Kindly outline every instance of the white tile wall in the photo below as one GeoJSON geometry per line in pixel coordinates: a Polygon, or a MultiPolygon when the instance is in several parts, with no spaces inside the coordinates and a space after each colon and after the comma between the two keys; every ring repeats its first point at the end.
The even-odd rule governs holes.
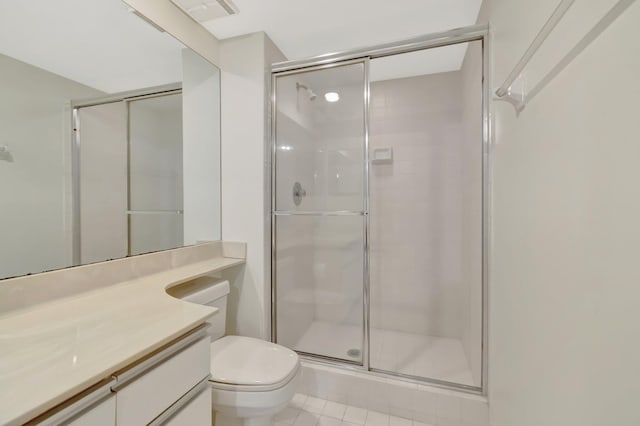
{"type": "MultiPolygon", "coordinates": [[[[464,268],[462,253],[464,245],[472,243],[463,234],[462,214],[464,187],[462,172],[466,166],[465,146],[463,134],[461,72],[448,72],[415,77],[374,82],[371,86],[372,109],[370,119],[370,149],[393,148],[393,162],[389,164],[372,163],[370,167],[371,299],[371,323],[377,328],[461,339],[463,331],[463,293],[465,288],[461,274],[464,268]]],[[[376,65],[375,59],[371,61],[372,70],[376,65]]]]}
{"type": "MultiPolygon", "coordinates": [[[[449,371],[448,361],[438,360],[444,366],[429,365],[430,360],[420,359],[418,365],[406,365],[415,361],[415,351],[405,343],[394,346],[394,355],[405,362],[389,368],[393,360],[381,359],[372,347],[372,366],[381,369],[473,385],[480,383],[482,313],[481,286],[482,139],[480,91],[481,75],[480,61],[468,61],[464,72],[458,71],[374,82],[371,86],[370,149],[393,148],[392,163],[372,163],[370,167],[370,236],[371,323],[373,328],[421,335],[451,338],[459,341],[465,374],[454,379],[430,374],[421,374],[431,369],[449,371]],[[407,372],[407,368],[424,371],[407,372]]],[[[479,59],[480,45],[476,43],[468,45],[468,50],[476,54],[472,59],[479,59]]],[[[381,344],[382,334],[372,334],[371,345],[381,344]]],[[[377,60],[373,59],[370,65],[375,72],[377,60]]]]}

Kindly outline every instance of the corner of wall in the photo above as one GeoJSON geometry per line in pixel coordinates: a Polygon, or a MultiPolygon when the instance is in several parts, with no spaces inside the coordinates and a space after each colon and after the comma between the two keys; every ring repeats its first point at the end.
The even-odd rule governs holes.
{"type": "Polygon", "coordinates": [[[222,100],[222,213],[222,235],[225,240],[243,241],[247,243],[247,262],[243,272],[232,280],[232,293],[229,299],[228,315],[229,333],[258,337],[268,339],[270,334],[270,206],[270,163],[267,147],[269,139],[268,100],[267,92],[269,88],[267,73],[272,60],[279,60],[284,57],[264,32],[259,32],[220,41],[222,100]]]}

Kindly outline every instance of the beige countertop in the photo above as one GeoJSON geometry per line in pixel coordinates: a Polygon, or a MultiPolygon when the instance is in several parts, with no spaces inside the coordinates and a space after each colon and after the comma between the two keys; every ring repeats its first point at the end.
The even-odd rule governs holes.
{"type": "Polygon", "coordinates": [[[165,289],[189,280],[244,263],[243,259],[218,257],[146,276],[118,284],[13,312],[0,316],[0,424],[20,424],[33,418],[106,378],[204,322],[206,318],[214,314],[217,309],[181,301],[168,295],[165,289]]]}

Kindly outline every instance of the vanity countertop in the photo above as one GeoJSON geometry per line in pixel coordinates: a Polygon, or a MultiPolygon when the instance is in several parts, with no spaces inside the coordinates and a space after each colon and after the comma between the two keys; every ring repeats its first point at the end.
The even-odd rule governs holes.
{"type": "Polygon", "coordinates": [[[244,263],[243,259],[218,257],[146,276],[89,292],[42,304],[0,316],[0,424],[20,424],[41,414],[111,375],[189,331],[217,312],[217,309],[181,301],[168,295],[166,289],[189,280],[244,263]]]}

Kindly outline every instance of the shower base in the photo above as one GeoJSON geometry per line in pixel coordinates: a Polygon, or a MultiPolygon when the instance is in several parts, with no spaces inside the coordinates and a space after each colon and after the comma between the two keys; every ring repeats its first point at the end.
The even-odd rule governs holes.
{"type": "MultiPolygon", "coordinates": [[[[370,339],[371,344],[370,365],[372,369],[379,370],[473,386],[478,386],[474,381],[461,341],[457,339],[439,337],[372,328],[370,339]]],[[[351,356],[362,342],[362,329],[356,326],[337,324],[324,321],[314,321],[308,328],[293,348],[298,351],[354,361],[359,361],[359,355],[351,356]]]]}

